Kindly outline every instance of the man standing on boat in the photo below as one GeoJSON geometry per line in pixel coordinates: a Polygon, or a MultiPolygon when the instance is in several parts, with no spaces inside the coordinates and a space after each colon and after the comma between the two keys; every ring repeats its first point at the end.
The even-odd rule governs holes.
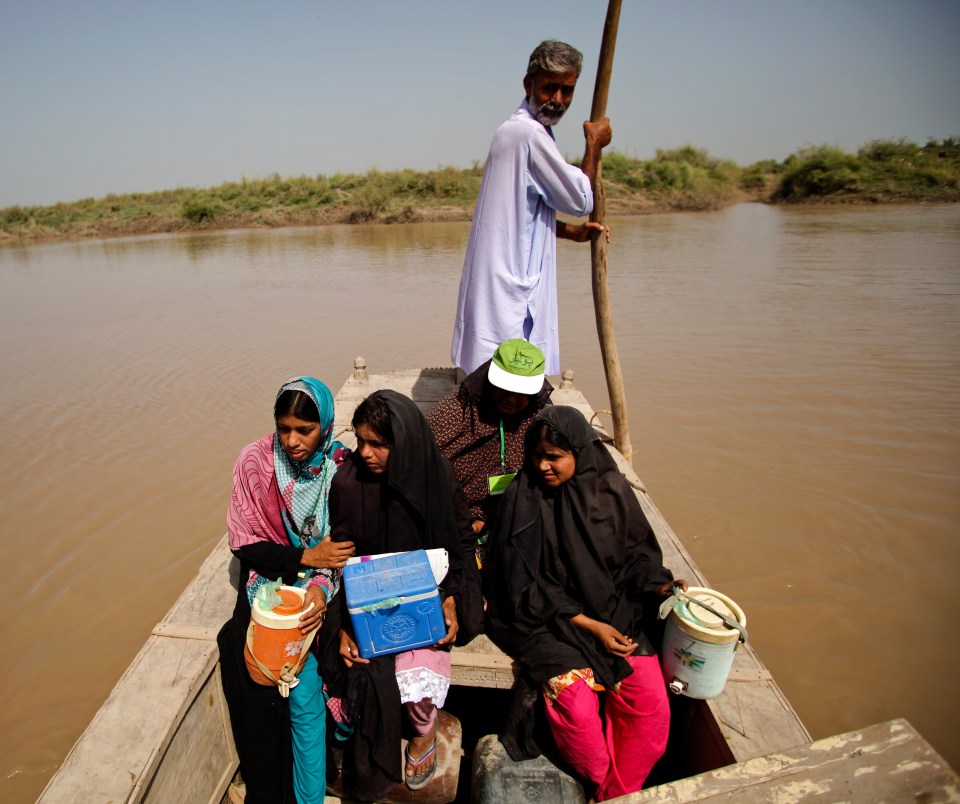
{"type": "Polygon", "coordinates": [[[570,45],[555,41],[543,41],[531,54],[523,84],[527,95],[518,109],[495,133],[486,162],[461,277],[451,353],[452,361],[469,375],[492,354],[503,341],[521,337],[539,346],[545,354],[547,375],[560,373],[556,269],[556,236],[584,243],[605,228],[597,222],[574,225],[555,220],[557,212],[581,218],[593,210],[593,185],[600,152],[612,139],[609,120],[583,123],[586,145],[581,169],[567,163],[556,146],[552,129],[570,105],[582,65],[582,54],[570,45]]]}

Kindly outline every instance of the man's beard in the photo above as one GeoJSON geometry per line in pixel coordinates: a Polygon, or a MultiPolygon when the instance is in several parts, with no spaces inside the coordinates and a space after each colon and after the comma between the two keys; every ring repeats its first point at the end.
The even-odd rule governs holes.
{"type": "Polygon", "coordinates": [[[539,122],[546,127],[551,127],[557,124],[562,117],[567,108],[561,104],[549,102],[539,106],[532,98],[528,98],[528,106],[533,117],[539,122]]]}

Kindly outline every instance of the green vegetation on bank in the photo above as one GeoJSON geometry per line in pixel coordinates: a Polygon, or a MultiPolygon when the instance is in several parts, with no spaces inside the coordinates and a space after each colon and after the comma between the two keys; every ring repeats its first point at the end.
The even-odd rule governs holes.
{"type": "MultiPolygon", "coordinates": [[[[482,176],[481,165],[465,169],[447,167],[431,171],[400,171],[289,178],[246,179],[207,189],[184,188],[150,193],[139,193],[44,206],[15,206],[0,210],[0,240],[124,235],[192,230],[372,222],[389,223],[469,219],[482,176]]],[[[609,214],[670,210],[708,210],[746,199],[776,203],[960,201],[960,137],[920,145],[904,140],[879,140],[866,144],[855,156],[829,146],[805,148],[781,162],[766,160],[747,167],[709,156],[707,152],[690,146],[657,152],[652,160],[634,160],[613,151],[603,157],[603,175],[609,214]]]]}
{"type": "Polygon", "coordinates": [[[744,171],[735,162],[710,157],[706,151],[689,146],[672,150],[657,150],[654,159],[643,161],[630,159],[618,153],[612,153],[603,157],[603,176],[608,208],[640,202],[660,209],[681,210],[695,210],[716,209],[743,198],[740,183],[744,171]]]}
{"type": "Polygon", "coordinates": [[[246,179],[205,189],[191,188],[84,199],[76,202],[33,207],[15,206],[0,210],[0,238],[39,238],[125,235],[207,229],[374,222],[404,222],[420,220],[461,219],[468,215],[480,185],[482,167],[464,170],[448,168],[424,172],[409,171],[383,172],[373,169],[364,175],[346,174],[313,177],[246,179]]]}
{"type": "Polygon", "coordinates": [[[884,202],[889,201],[960,201],[960,138],[953,137],[940,141],[930,140],[923,148],[910,141],[875,140],[862,147],[855,156],[828,146],[804,149],[786,160],[779,180],[771,198],[774,202],[791,202],[815,200],[884,202]]]}

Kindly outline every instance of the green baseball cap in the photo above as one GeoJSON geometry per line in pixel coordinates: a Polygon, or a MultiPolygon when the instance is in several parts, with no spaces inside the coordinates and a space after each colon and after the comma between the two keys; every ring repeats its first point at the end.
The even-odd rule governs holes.
{"type": "Polygon", "coordinates": [[[545,376],[545,361],[543,353],[537,346],[523,339],[511,339],[501,344],[494,353],[488,372],[488,378],[492,385],[511,392],[532,395],[539,393],[542,389],[545,376]]]}

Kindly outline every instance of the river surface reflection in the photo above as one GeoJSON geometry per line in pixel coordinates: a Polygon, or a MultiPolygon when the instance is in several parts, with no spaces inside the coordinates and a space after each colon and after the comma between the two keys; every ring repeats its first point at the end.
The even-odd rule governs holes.
{"type": "MultiPolygon", "coordinates": [[[[960,599],[960,206],[793,210],[742,204],[718,213],[616,218],[610,253],[611,287],[638,474],[713,586],[735,598],[747,611],[753,643],[811,732],[819,738],[903,715],[956,767],[960,767],[960,703],[953,671],[960,661],[955,617],[960,599]]],[[[315,374],[336,390],[361,354],[373,371],[446,364],[467,224],[420,224],[212,233],[0,249],[0,435],[0,541],[7,564],[0,627],[6,643],[0,668],[0,799],[33,801],[149,634],[222,534],[233,461],[242,446],[270,430],[272,398],[280,382],[297,373],[315,374]]],[[[607,407],[590,293],[588,248],[560,242],[561,359],[596,408],[607,407]]]]}

